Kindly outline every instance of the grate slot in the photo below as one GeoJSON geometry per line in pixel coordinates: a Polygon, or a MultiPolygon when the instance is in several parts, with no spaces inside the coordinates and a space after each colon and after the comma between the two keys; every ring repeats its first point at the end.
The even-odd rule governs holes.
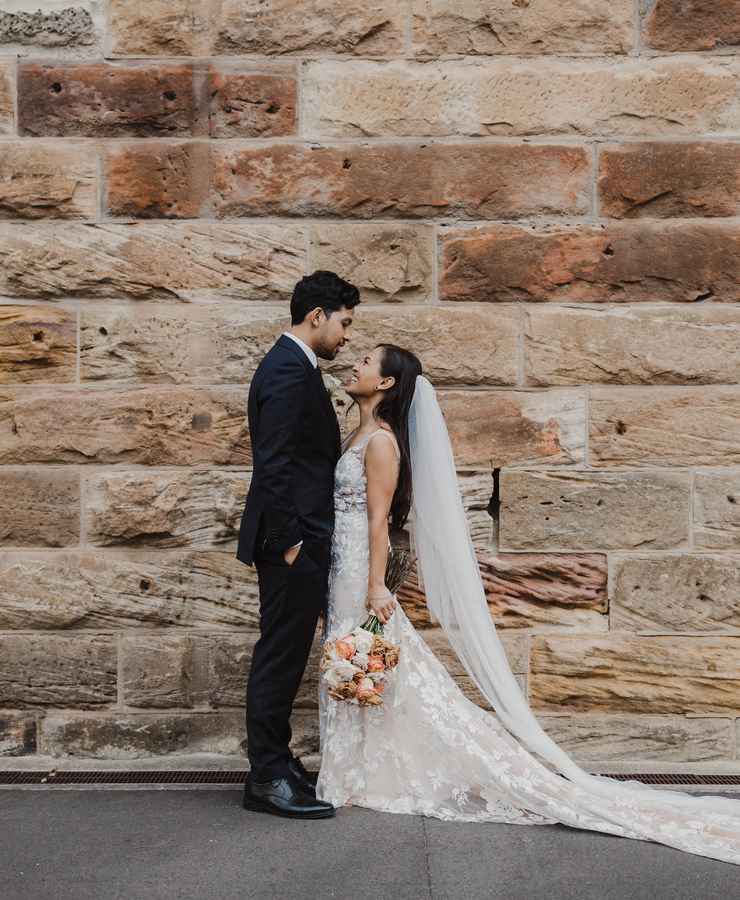
{"type": "MultiPolygon", "coordinates": [[[[0,771],[0,785],[42,784],[46,786],[80,784],[228,784],[243,785],[248,774],[247,770],[169,770],[153,771],[57,770],[38,771],[0,771]]],[[[719,786],[740,785],[740,775],[726,775],[671,773],[606,773],[602,776],[621,781],[635,780],[654,785],[682,785],[719,786]]]]}

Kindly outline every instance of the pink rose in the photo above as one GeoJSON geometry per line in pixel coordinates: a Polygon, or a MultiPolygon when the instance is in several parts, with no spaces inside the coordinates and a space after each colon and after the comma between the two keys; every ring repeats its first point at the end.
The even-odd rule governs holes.
{"type": "Polygon", "coordinates": [[[335,644],[337,653],[340,657],[349,660],[355,653],[355,647],[345,639],[338,639],[335,644]]]}

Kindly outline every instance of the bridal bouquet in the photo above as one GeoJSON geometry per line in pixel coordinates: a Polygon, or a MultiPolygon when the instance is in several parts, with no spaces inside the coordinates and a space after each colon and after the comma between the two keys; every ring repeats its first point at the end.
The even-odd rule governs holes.
{"type": "Polygon", "coordinates": [[[347,635],[325,643],[320,668],[330,696],[336,699],[350,702],[362,706],[379,706],[383,704],[382,696],[388,671],[396,666],[399,660],[400,648],[382,638],[383,628],[376,615],[370,615],[366,621],[356,627],[347,635]]]}

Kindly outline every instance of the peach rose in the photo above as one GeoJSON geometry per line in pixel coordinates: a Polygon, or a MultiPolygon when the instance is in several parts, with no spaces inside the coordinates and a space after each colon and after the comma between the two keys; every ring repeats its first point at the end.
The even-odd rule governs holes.
{"type": "Polygon", "coordinates": [[[376,655],[371,655],[368,662],[367,667],[367,672],[374,672],[383,671],[385,668],[385,664],[382,656],[376,655]]]}
{"type": "Polygon", "coordinates": [[[340,657],[349,660],[355,653],[355,647],[345,639],[338,639],[335,644],[337,653],[340,657]]]}

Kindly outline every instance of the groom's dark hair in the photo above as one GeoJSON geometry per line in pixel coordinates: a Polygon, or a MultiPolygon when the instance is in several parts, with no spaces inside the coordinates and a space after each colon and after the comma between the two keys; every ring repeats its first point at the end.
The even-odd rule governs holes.
{"type": "Polygon", "coordinates": [[[360,303],[360,296],[358,288],[335,273],[327,270],[316,270],[311,274],[300,279],[294,287],[290,306],[292,326],[302,323],[309,312],[317,307],[321,307],[327,317],[343,307],[351,309],[360,303]]]}

